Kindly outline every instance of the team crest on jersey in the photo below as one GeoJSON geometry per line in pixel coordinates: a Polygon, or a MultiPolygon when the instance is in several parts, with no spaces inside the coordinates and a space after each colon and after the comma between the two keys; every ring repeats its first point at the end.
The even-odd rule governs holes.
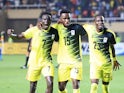
{"type": "Polygon", "coordinates": [[[75,35],[75,30],[71,30],[71,35],[75,35]]]}
{"type": "Polygon", "coordinates": [[[107,37],[104,37],[103,40],[104,43],[106,43],[108,39],[107,37]]]}
{"type": "Polygon", "coordinates": [[[54,39],[55,37],[55,35],[53,33],[51,38],[54,39]]]}

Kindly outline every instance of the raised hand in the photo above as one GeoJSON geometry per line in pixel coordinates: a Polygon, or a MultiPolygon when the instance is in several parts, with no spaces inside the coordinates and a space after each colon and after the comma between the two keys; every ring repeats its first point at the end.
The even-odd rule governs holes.
{"type": "Polygon", "coordinates": [[[14,33],[14,29],[8,29],[7,32],[8,36],[12,36],[10,35],[14,33]]]}

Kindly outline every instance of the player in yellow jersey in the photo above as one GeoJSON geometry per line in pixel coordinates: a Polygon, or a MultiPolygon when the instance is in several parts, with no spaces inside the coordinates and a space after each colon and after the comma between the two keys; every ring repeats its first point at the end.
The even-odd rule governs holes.
{"type": "Polygon", "coordinates": [[[58,70],[58,79],[59,89],[59,93],[67,93],[66,86],[67,82],[70,80],[72,80],[73,88],[73,93],[80,93],[80,80],[82,80],[82,55],[81,50],[82,52],[81,47],[81,36],[85,35],[86,33],[81,25],[77,24],[71,24],[70,21],[70,12],[67,10],[62,10],[60,13],[60,18],[58,23],[51,25],[58,30],[59,38],[59,48],[58,52],[57,59],[59,65],[58,70]]]}
{"type": "Polygon", "coordinates": [[[41,15],[41,17],[37,25],[37,26],[32,27],[18,35],[17,34],[13,34],[13,31],[10,29],[8,29],[8,35],[14,39],[23,39],[23,38],[27,39],[32,38],[31,49],[31,50],[28,63],[28,70],[26,78],[30,81],[30,93],[35,93],[36,88],[37,84],[37,82],[40,78],[41,74],[42,73],[46,80],[47,88],[45,93],[53,93],[53,82],[54,68],[52,62],[51,52],[53,41],[58,39],[57,30],[50,26],[51,22],[52,16],[51,14],[47,12],[43,12],[41,15]]]}
{"type": "Polygon", "coordinates": [[[114,46],[115,42],[116,43],[115,39],[115,35],[112,31],[105,27],[104,22],[104,17],[99,15],[100,16],[96,16],[94,22],[95,20],[95,25],[91,25],[87,24],[83,25],[83,26],[86,31],[88,35],[89,42],[90,54],[90,74],[91,84],[91,88],[90,93],[97,93],[97,90],[100,77],[102,80],[102,88],[103,92],[101,93],[109,93],[109,88],[108,90],[109,83],[112,78],[112,69],[116,70],[117,68],[118,70],[120,65],[116,59],[115,51],[114,46]]]}

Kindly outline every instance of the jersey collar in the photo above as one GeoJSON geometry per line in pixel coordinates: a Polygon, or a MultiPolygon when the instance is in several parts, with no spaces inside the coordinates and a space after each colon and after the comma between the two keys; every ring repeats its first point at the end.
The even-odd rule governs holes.
{"type": "Polygon", "coordinates": [[[41,30],[45,32],[49,32],[49,31],[51,27],[50,25],[49,28],[47,30],[43,29],[41,30]]]}

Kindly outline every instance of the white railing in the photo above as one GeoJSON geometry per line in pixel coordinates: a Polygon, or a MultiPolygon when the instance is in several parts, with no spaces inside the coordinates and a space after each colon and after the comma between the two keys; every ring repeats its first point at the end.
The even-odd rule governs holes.
{"type": "Polygon", "coordinates": [[[24,4],[26,5],[17,5],[19,6],[13,5],[4,6],[1,8],[5,9],[9,8],[10,9],[26,9],[39,8],[46,8],[48,6],[45,4],[40,5],[42,4],[36,4],[30,5],[24,4]]]}
{"type": "MultiPolygon", "coordinates": [[[[105,17],[105,21],[109,23],[114,22],[124,22],[124,18],[118,17],[110,17],[112,18],[107,17],[106,19],[105,17]]],[[[71,21],[74,22],[93,22],[94,18],[90,18],[92,17],[88,18],[72,18],[71,21]]],[[[55,18],[54,20],[53,18],[53,21],[57,21],[58,19],[59,18],[55,18]]]]}

